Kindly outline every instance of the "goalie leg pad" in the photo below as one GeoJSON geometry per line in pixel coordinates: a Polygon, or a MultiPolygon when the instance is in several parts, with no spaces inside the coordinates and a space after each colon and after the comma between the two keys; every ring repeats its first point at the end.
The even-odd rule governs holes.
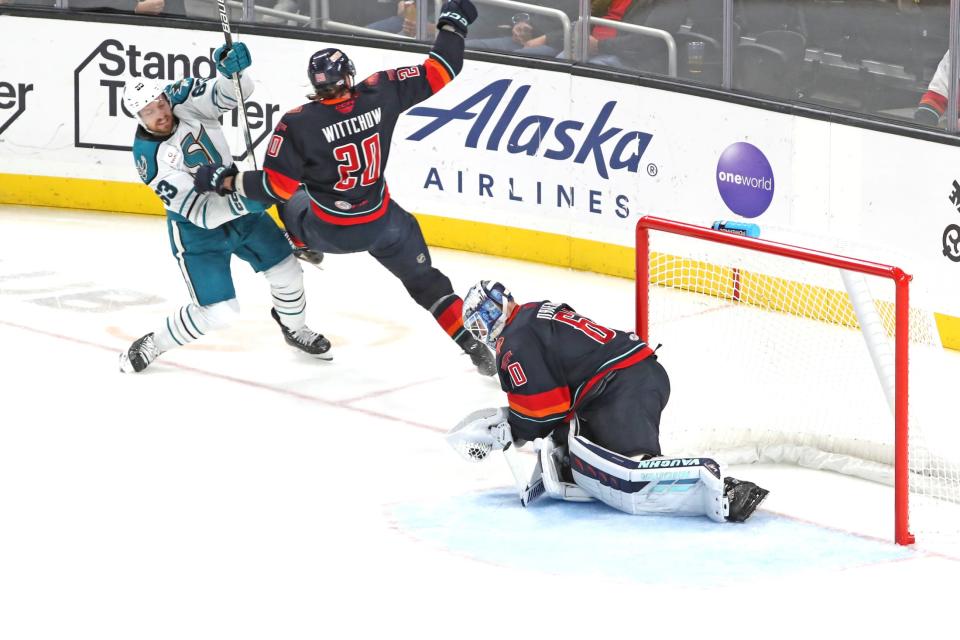
{"type": "Polygon", "coordinates": [[[721,465],[710,458],[656,458],[639,461],[626,458],[593,443],[578,434],[569,438],[569,451],[574,482],[589,495],[618,510],[637,515],[667,515],[690,516],[704,515],[717,522],[725,521],[727,513],[721,465]]]}
{"type": "Polygon", "coordinates": [[[594,498],[586,491],[576,484],[563,481],[560,471],[563,456],[566,452],[566,447],[558,447],[553,438],[548,436],[547,438],[539,439],[534,442],[534,446],[539,448],[538,452],[544,490],[547,496],[557,500],[577,502],[591,502],[594,498]]]}

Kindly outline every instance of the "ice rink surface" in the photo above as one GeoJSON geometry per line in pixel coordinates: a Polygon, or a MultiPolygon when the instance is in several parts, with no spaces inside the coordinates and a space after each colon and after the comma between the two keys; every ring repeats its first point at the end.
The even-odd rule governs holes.
{"type": "MultiPolygon", "coordinates": [[[[164,355],[141,375],[123,375],[117,369],[117,354],[189,300],[160,218],[4,206],[0,217],[0,639],[45,639],[478,638],[708,636],[723,638],[955,635],[958,557],[892,545],[892,489],[834,474],[770,466],[735,467],[734,474],[767,486],[772,495],[753,519],[742,525],[719,525],[704,518],[633,517],[596,505],[539,501],[524,511],[515,496],[508,468],[498,457],[472,466],[447,447],[442,434],[472,409],[506,404],[495,381],[482,378],[392,276],[366,255],[328,256],[321,271],[305,265],[309,325],[332,339],[336,358],[329,363],[310,360],[286,346],[270,315],[267,282],[235,260],[234,273],[243,318],[231,328],[164,355]]],[[[433,258],[461,294],[479,278],[505,281],[519,300],[563,300],[604,325],[633,328],[633,285],[630,281],[454,251],[434,249],[433,258]]]]}

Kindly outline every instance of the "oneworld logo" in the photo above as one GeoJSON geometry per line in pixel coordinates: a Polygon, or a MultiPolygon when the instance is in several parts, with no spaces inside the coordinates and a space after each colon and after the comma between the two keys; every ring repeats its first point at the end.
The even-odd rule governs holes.
{"type": "Polygon", "coordinates": [[[754,218],[764,213],[772,201],[775,184],[771,165],[763,153],[755,146],[746,142],[739,142],[729,146],[721,155],[718,162],[716,180],[720,196],[733,213],[746,218],[754,218]]]}
{"type": "Polygon", "coordinates": [[[486,134],[485,149],[499,152],[503,147],[507,153],[537,156],[554,161],[564,161],[572,159],[574,163],[584,164],[591,160],[602,178],[609,179],[611,171],[625,170],[634,173],[638,172],[641,159],[652,139],[652,134],[640,131],[627,131],[607,124],[618,102],[613,100],[604,103],[591,124],[577,120],[558,120],[547,115],[532,114],[515,121],[532,85],[521,85],[517,87],[495,121],[493,116],[507,96],[513,80],[503,79],[492,82],[452,108],[419,107],[409,110],[408,115],[430,118],[430,122],[406,138],[417,141],[425,139],[455,120],[475,120],[463,144],[469,148],[477,148],[486,134]]]}

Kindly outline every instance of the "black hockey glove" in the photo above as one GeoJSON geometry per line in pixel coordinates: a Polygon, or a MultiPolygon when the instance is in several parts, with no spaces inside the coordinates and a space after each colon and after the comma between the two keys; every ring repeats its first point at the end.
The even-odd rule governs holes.
{"type": "Polygon", "coordinates": [[[324,258],[324,253],[322,252],[306,248],[297,248],[293,250],[293,255],[298,259],[314,266],[319,267],[324,258]]]}
{"type": "Polygon", "coordinates": [[[194,185],[197,192],[202,194],[208,192],[213,191],[222,196],[233,192],[236,189],[224,189],[224,183],[226,178],[237,175],[239,171],[235,164],[228,167],[210,164],[199,167],[194,177],[194,185]]]}
{"type": "Polygon", "coordinates": [[[445,25],[449,25],[458,33],[462,36],[466,37],[469,25],[475,21],[478,15],[477,10],[471,0],[447,0],[443,5],[440,12],[437,23],[438,29],[445,25]]]}
{"type": "Polygon", "coordinates": [[[324,252],[311,249],[302,241],[292,233],[284,229],[285,235],[291,247],[292,253],[297,259],[310,264],[314,266],[319,267],[324,258],[324,252]]]}

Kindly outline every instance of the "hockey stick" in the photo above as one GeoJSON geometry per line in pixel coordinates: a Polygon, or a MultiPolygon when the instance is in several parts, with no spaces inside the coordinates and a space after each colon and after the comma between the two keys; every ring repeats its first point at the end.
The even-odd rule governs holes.
{"type": "Polygon", "coordinates": [[[545,490],[543,482],[541,462],[538,455],[536,464],[529,482],[523,480],[521,466],[512,443],[508,443],[502,451],[515,480],[522,506],[526,507],[531,503],[544,495],[545,490]]]}
{"type": "MultiPolygon", "coordinates": [[[[231,76],[238,102],[239,120],[244,137],[246,146],[245,152],[237,159],[241,162],[249,155],[253,169],[257,170],[257,162],[254,154],[252,138],[246,114],[243,94],[238,73],[231,76]]],[[[233,45],[229,17],[229,13],[225,0],[218,0],[219,13],[227,52],[231,49],[233,45]]],[[[296,252],[301,251],[285,228],[278,214],[274,219],[295,255],[300,255],[296,252]]],[[[308,260],[316,268],[321,269],[319,262],[308,260]]]]}
{"type": "MultiPolygon", "coordinates": [[[[245,110],[244,99],[240,82],[239,74],[232,74],[231,77],[238,101],[238,108],[240,125],[245,138],[246,150],[239,158],[240,162],[249,155],[254,169],[257,170],[257,165],[253,150],[253,144],[245,110]]],[[[226,5],[226,0],[218,0],[219,13],[227,52],[232,48],[233,44],[230,25],[229,15],[229,11],[226,5]]]]}

